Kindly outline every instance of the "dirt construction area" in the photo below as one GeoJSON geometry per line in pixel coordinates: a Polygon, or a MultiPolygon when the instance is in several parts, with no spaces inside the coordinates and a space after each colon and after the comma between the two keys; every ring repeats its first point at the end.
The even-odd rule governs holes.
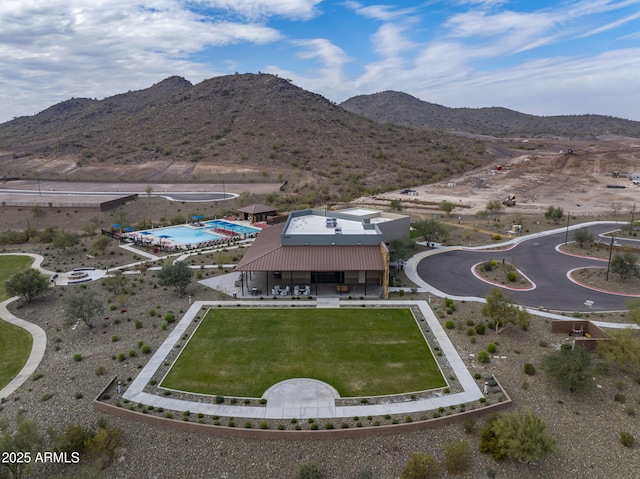
{"type": "Polygon", "coordinates": [[[361,198],[357,203],[373,205],[387,203],[393,199],[400,199],[406,212],[424,213],[439,212],[438,204],[444,200],[454,203],[457,207],[453,210],[453,214],[469,215],[485,209],[489,201],[505,201],[509,195],[515,195],[516,205],[508,207],[511,213],[540,214],[552,205],[579,216],[605,216],[630,211],[640,197],[640,186],[633,183],[634,179],[640,178],[640,140],[628,138],[612,138],[607,140],[587,141],[566,141],[551,145],[538,139],[512,141],[501,144],[493,144],[487,148],[496,155],[496,164],[491,168],[483,168],[440,183],[411,188],[412,192],[402,194],[398,191],[374,197],[361,198]]]}

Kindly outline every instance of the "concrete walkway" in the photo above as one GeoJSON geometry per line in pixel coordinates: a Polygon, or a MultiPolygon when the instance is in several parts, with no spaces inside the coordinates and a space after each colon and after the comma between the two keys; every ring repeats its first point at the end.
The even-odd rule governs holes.
{"type": "MultiPolygon", "coordinates": [[[[274,385],[262,395],[267,401],[267,407],[215,404],[213,398],[208,402],[181,400],[144,392],[145,387],[165,361],[200,310],[219,306],[256,306],[256,301],[242,301],[230,302],[213,302],[199,301],[194,303],[140,373],[122,394],[123,398],[135,402],[175,411],[187,411],[209,415],[252,418],[256,419],[325,418],[416,413],[476,401],[483,395],[444,330],[425,301],[361,301],[339,300],[338,307],[385,306],[407,307],[413,305],[419,307],[442,352],[452,369],[463,391],[458,393],[446,394],[438,390],[429,398],[396,402],[387,402],[379,404],[364,404],[349,406],[336,406],[336,399],[340,397],[334,388],[321,382],[304,378],[296,378],[274,385]]],[[[299,302],[261,301],[259,306],[300,306],[299,302]]],[[[307,303],[318,307],[327,306],[325,301],[307,303]]]]}
{"type": "Polygon", "coordinates": [[[0,318],[9,323],[26,330],[30,333],[33,339],[30,355],[22,369],[15,378],[0,391],[0,398],[6,398],[21,386],[34,372],[44,356],[47,340],[45,331],[38,326],[18,318],[8,311],[7,306],[10,303],[18,299],[18,297],[14,297],[0,303],[0,318]]]}

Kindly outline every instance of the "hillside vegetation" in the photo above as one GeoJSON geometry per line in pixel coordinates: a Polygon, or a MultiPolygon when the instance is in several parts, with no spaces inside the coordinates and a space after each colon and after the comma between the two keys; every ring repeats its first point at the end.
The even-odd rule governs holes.
{"type": "Polygon", "coordinates": [[[570,115],[544,117],[526,114],[500,107],[476,108],[451,108],[423,101],[405,93],[389,91],[375,94],[355,96],[340,105],[347,110],[366,117],[380,123],[393,123],[403,125],[500,137],[518,136],[527,137],[551,137],[556,136],[586,138],[607,135],[619,135],[640,138],[640,122],[599,115],[570,115]]]}
{"type": "Polygon", "coordinates": [[[72,99],[56,105],[34,116],[18,118],[0,125],[1,175],[78,180],[104,179],[125,181],[234,182],[287,181],[293,193],[313,195],[313,202],[349,199],[368,193],[433,182],[494,161],[481,142],[432,130],[392,125],[382,125],[350,112],[320,96],[297,87],[287,80],[264,74],[244,74],[218,77],[193,85],[183,78],[171,77],[145,90],[125,93],[101,100],[72,99]]]}

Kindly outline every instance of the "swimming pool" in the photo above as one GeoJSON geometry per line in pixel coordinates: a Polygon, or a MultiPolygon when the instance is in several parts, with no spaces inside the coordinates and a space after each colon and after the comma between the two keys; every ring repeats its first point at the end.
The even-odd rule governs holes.
{"type": "Polygon", "coordinates": [[[258,233],[261,229],[239,225],[223,220],[213,220],[204,222],[204,224],[211,228],[218,228],[223,229],[234,232],[240,234],[251,234],[258,233]]]}
{"type": "Polygon", "coordinates": [[[181,243],[194,245],[198,243],[222,239],[224,237],[203,231],[205,229],[195,229],[184,226],[173,226],[171,227],[166,227],[149,230],[150,234],[156,237],[181,243]]]}

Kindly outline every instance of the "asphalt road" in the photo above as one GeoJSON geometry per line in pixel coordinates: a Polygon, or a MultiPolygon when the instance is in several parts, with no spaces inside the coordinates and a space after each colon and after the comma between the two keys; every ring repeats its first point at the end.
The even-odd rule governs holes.
{"type": "MultiPolygon", "coordinates": [[[[428,256],[419,261],[416,267],[416,272],[422,280],[441,292],[452,297],[475,297],[484,298],[493,286],[473,276],[472,267],[478,263],[491,260],[511,262],[535,284],[535,289],[527,291],[509,291],[516,303],[529,307],[541,307],[559,311],[611,311],[627,309],[626,303],[630,297],[591,290],[574,283],[568,279],[567,273],[574,268],[599,266],[606,267],[607,261],[576,257],[560,253],[554,248],[565,242],[565,231],[544,236],[525,239],[507,250],[482,250],[472,249],[450,250],[428,256]]],[[[613,223],[590,225],[589,230],[594,237],[621,227],[613,223]]],[[[571,231],[568,240],[573,240],[571,231]]],[[[601,240],[609,241],[608,237],[601,240]]]]}

